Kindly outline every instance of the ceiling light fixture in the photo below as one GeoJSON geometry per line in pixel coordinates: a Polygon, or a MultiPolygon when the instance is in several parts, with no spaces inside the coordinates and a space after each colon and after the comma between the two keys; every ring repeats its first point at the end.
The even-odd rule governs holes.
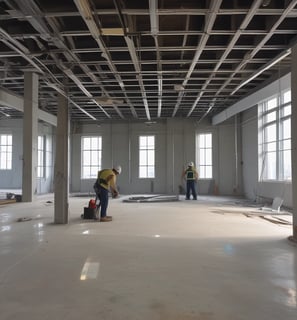
{"type": "MultiPolygon", "coordinates": [[[[102,35],[107,36],[124,36],[125,34],[124,29],[122,28],[101,28],[101,31],[102,35]]],[[[126,34],[128,31],[128,29],[126,29],[126,34]]]]}
{"type": "Polygon", "coordinates": [[[157,123],[156,121],[148,121],[144,122],[147,126],[150,126],[157,123]]]}
{"type": "Polygon", "coordinates": [[[184,86],[180,84],[175,84],[174,86],[174,90],[177,91],[183,91],[184,90],[184,86]]]}
{"type": "Polygon", "coordinates": [[[112,98],[112,97],[103,96],[101,97],[95,98],[97,102],[103,105],[107,106],[111,106],[115,104],[116,105],[120,105],[124,103],[125,102],[121,99],[112,98]]]}

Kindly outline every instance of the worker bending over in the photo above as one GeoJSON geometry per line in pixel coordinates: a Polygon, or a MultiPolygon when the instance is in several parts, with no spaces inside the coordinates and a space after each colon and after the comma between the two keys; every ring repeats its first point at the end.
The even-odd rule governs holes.
{"type": "Polygon", "coordinates": [[[101,222],[105,222],[112,221],[112,216],[107,216],[107,212],[109,195],[109,190],[111,193],[113,198],[116,198],[119,194],[116,184],[116,178],[121,172],[121,166],[117,166],[111,169],[104,169],[98,172],[97,179],[94,185],[94,189],[97,197],[100,201],[100,205],[98,206],[95,219],[99,221],[99,207],[101,204],[100,219],[101,222]]]}

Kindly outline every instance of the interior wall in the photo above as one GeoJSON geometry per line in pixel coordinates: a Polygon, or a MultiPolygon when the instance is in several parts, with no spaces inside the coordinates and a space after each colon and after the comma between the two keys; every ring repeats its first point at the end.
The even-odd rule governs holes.
{"type": "Polygon", "coordinates": [[[80,152],[81,136],[98,135],[102,136],[103,147],[102,158],[102,168],[118,164],[122,165],[122,172],[118,179],[119,190],[123,194],[148,194],[152,193],[173,194],[179,193],[179,187],[182,183],[182,173],[189,161],[195,161],[196,151],[196,134],[205,130],[214,134],[213,152],[214,156],[214,180],[199,180],[198,189],[200,194],[215,194],[213,186],[215,180],[220,194],[233,195],[234,179],[234,160],[234,122],[214,127],[207,123],[198,124],[194,120],[186,119],[169,119],[149,126],[142,123],[113,123],[101,124],[98,128],[97,124],[74,124],[72,129],[71,180],[70,190],[74,192],[93,193],[94,179],[81,179],[81,157],[80,152]],[[155,152],[156,175],[155,179],[138,179],[138,139],[139,135],[155,135],[155,152]]]}
{"type": "Polygon", "coordinates": [[[37,194],[43,194],[51,192],[53,192],[53,180],[54,172],[55,150],[55,128],[50,125],[43,123],[39,123],[38,126],[38,135],[42,135],[46,137],[46,141],[45,148],[46,151],[45,156],[46,160],[45,175],[43,178],[37,178],[37,194]]]}
{"type": "MultiPolygon", "coordinates": [[[[275,94],[291,87],[291,74],[289,73],[263,87],[259,90],[239,101],[219,114],[213,117],[212,124],[217,125],[221,125],[226,122],[232,117],[237,115],[240,116],[241,156],[240,166],[242,169],[242,193],[247,198],[258,202],[270,204],[276,196],[283,199],[283,205],[292,209],[292,186],[291,181],[261,181],[261,175],[258,171],[258,119],[257,104],[275,94]]],[[[224,164],[227,160],[220,158],[218,162],[220,167],[219,171],[222,175],[227,176],[224,171],[224,164]]],[[[219,148],[223,148],[224,142],[220,141],[219,148]]],[[[223,135],[219,140],[226,140],[223,135]]],[[[230,184],[230,181],[225,184],[230,184]]],[[[223,184],[224,188],[227,185],[223,184]]]]}
{"type": "MultiPolygon", "coordinates": [[[[23,119],[9,119],[5,120],[1,119],[0,122],[0,133],[5,134],[12,134],[12,141],[13,145],[12,150],[12,170],[0,170],[0,189],[22,189],[23,150],[23,119]]],[[[46,172],[46,176],[43,178],[37,178],[36,187],[37,194],[53,192],[53,174],[54,152],[54,130],[52,126],[42,123],[38,123],[38,135],[44,135],[48,138],[46,139],[51,141],[51,145],[53,153],[49,163],[47,163],[46,172]]]]}
{"type": "Polygon", "coordinates": [[[0,189],[22,189],[22,169],[23,165],[22,161],[23,145],[23,120],[14,120],[6,119],[8,120],[0,119],[0,134],[12,134],[12,170],[0,170],[0,189]]]}
{"type": "Polygon", "coordinates": [[[235,190],[236,178],[236,168],[235,145],[235,136],[234,121],[235,120],[231,119],[223,125],[217,126],[217,145],[215,150],[218,150],[218,157],[217,161],[218,167],[217,174],[216,174],[218,181],[217,185],[219,194],[227,195],[236,194],[235,190]]]}
{"type": "MultiPolygon", "coordinates": [[[[101,135],[103,139],[103,150],[102,167],[109,167],[120,163],[123,169],[118,181],[120,192],[124,194],[143,193],[155,193],[178,194],[180,185],[184,183],[181,178],[182,172],[189,161],[196,161],[196,135],[200,132],[213,132],[213,180],[198,180],[198,193],[206,194],[235,195],[241,188],[244,196],[254,201],[271,202],[276,197],[284,198],[284,205],[292,208],[292,189],[291,182],[270,182],[258,181],[258,133],[257,106],[246,108],[242,106],[240,116],[240,154],[236,154],[235,140],[236,128],[234,118],[230,118],[222,123],[214,126],[205,121],[198,124],[194,119],[167,119],[151,125],[130,122],[124,123],[88,124],[79,125],[73,122],[71,129],[70,192],[88,192],[93,193],[93,180],[81,180],[81,165],[80,140],[82,135],[101,135]],[[138,137],[145,134],[151,134],[156,136],[156,179],[138,179],[138,137]],[[239,181],[239,188],[235,188],[237,180],[239,181]],[[240,163],[238,173],[235,169],[240,163]],[[239,162],[235,162],[239,155],[239,162]]],[[[0,189],[22,189],[22,181],[23,123],[22,119],[14,120],[1,118],[0,123],[0,133],[13,134],[12,170],[0,170],[0,189]]],[[[53,127],[39,122],[38,129],[38,134],[42,134],[52,139],[52,163],[48,166],[46,177],[37,181],[37,193],[53,192],[53,167],[55,147],[55,135],[53,127]]],[[[275,83],[253,95],[253,101],[257,98],[262,100],[270,96],[275,83]]],[[[283,89],[290,86],[290,81],[284,76],[277,86],[283,89]]]]}
{"type": "Polygon", "coordinates": [[[261,173],[258,172],[258,119],[257,106],[254,107],[242,113],[242,121],[241,125],[242,129],[242,147],[243,163],[242,167],[243,169],[243,192],[245,197],[259,203],[266,203],[270,205],[275,197],[279,197],[283,200],[283,204],[285,207],[292,208],[292,186],[291,182],[285,181],[261,181],[261,173]]]}
{"type": "MultiPolygon", "coordinates": [[[[99,127],[95,125],[76,125],[72,128],[70,192],[88,192],[93,193],[93,180],[81,180],[80,175],[81,158],[80,153],[80,139],[82,135],[103,135],[103,156],[102,163],[103,167],[109,167],[113,164],[121,164],[123,170],[118,180],[120,192],[124,194],[158,193],[175,194],[179,193],[179,186],[184,184],[181,178],[182,172],[189,161],[196,161],[195,152],[195,143],[196,135],[200,132],[213,132],[213,180],[198,180],[198,194],[234,195],[234,185],[236,176],[235,167],[235,153],[234,118],[218,126],[212,126],[207,123],[199,124],[187,119],[170,119],[150,126],[139,123],[111,124],[103,124],[99,127]],[[138,136],[144,134],[154,134],[156,138],[156,179],[138,179],[138,136]]],[[[284,198],[284,206],[292,208],[292,192],[291,183],[285,182],[258,182],[258,139],[257,106],[242,113],[241,118],[242,160],[241,164],[242,172],[242,188],[244,196],[254,201],[271,202],[276,197],[284,198]]],[[[0,189],[22,189],[22,120],[15,120],[5,119],[0,121],[0,132],[13,134],[12,170],[0,170],[0,189]]],[[[46,177],[37,180],[37,193],[47,193],[53,191],[53,164],[48,167],[46,177]]],[[[38,132],[52,138],[53,146],[53,162],[54,160],[54,132],[53,127],[39,123],[38,132]]]]}
{"type": "Polygon", "coordinates": [[[243,188],[243,192],[244,196],[251,200],[255,200],[258,192],[258,121],[257,106],[254,107],[245,112],[242,113],[242,121],[241,125],[242,131],[242,160],[243,188]]]}

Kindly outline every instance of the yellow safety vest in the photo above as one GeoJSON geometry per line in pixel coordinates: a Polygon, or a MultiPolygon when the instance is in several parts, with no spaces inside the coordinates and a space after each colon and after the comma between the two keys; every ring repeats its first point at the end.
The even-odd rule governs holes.
{"type": "Polygon", "coordinates": [[[196,180],[196,170],[194,169],[188,168],[186,171],[186,180],[196,180]]]}
{"type": "Polygon", "coordinates": [[[115,184],[116,175],[112,169],[104,169],[98,172],[97,183],[102,187],[108,190],[111,185],[113,187],[115,184]]]}

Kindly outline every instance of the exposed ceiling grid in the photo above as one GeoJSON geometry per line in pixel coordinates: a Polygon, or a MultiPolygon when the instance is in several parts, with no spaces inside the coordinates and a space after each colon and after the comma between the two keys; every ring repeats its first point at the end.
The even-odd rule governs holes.
{"type": "MultiPolygon", "coordinates": [[[[72,121],[90,122],[95,121],[155,121],[168,118],[193,118],[199,122],[206,117],[211,117],[237,102],[276,75],[289,70],[291,62],[290,48],[297,42],[297,0],[243,0],[180,1],[176,0],[21,0],[0,0],[0,67],[1,77],[0,90],[6,90],[23,97],[24,85],[24,72],[37,72],[39,76],[39,107],[52,114],[57,115],[57,94],[60,93],[68,97],[71,108],[72,121]]],[[[0,105],[0,117],[21,117],[22,113],[6,105],[0,105]]]]}

